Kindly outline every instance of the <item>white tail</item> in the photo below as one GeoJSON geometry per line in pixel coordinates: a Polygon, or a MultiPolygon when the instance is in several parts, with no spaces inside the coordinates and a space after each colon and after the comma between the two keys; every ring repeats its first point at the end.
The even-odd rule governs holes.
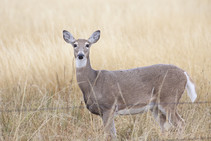
{"type": "Polygon", "coordinates": [[[197,97],[197,94],[195,90],[195,86],[194,83],[192,83],[187,73],[185,72],[183,73],[186,75],[187,81],[186,87],[188,95],[193,103],[196,99],[197,97]]]}

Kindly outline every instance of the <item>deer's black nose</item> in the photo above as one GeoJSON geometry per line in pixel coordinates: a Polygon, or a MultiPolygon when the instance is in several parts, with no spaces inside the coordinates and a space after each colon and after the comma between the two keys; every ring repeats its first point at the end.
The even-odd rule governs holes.
{"type": "Polygon", "coordinates": [[[84,57],[84,54],[78,54],[78,57],[81,61],[84,57]]]}

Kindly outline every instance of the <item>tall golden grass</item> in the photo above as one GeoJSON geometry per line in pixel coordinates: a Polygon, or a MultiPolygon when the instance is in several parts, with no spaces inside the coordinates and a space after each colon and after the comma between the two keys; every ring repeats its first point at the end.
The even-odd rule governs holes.
{"type": "MultiPolygon", "coordinates": [[[[75,78],[75,68],[72,47],[63,41],[62,30],[67,29],[77,38],[87,38],[97,29],[101,29],[101,38],[96,45],[93,45],[91,49],[91,62],[94,69],[105,69],[109,70],[126,69],[160,63],[174,64],[182,68],[187,71],[195,82],[198,95],[197,101],[211,101],[211,1],[207,0],[135,0],[131,1],[127,0],[109,0],[105,1],[101,0],[78,0],[80,1],[66,0],[61,1],[53,0],[44,0],[40,1],[32,0],[0,0],[0,97],[0,140],[4,141],[15,140],[102,140],[103,136],[102,123],[100,118],[92,115],[85,108],[77,108],[63,109],[61,107],[84,106],[82,95],[77,85],[75,78]],[[8,111],[12,109],[37,109],[39,110],[19,111],[8,111]]],[[[179,106],[179,111],[186,122],[184,132],[180,133],[173,130],[164,135],[160,131],[159,127],[155,122],[150,112],[143,114],[132,116],[124,116],[115,118],[116,124],[118,140],[158,140],[207,137],[211,132],[211,104],[185,104],[179,106]]],[[[190,101],[185,93],[180,101],[190,101]]]]}

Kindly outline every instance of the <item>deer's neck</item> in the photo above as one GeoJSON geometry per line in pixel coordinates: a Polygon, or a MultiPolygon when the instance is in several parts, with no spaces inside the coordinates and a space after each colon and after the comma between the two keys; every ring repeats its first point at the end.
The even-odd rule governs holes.
{"type": "Polygon", "coordinates": [[[90,88],[93,84],[95,80],[97,75],[97,71],[93,70],[90,63],[90,59],[88,58],[87,57],[86,63],[87,64],[82,67],[77,67],[77,61],[76,64],[76,75],[78,84],[84,94],[83,90],[84,91],[89,91],[90,88]]]}

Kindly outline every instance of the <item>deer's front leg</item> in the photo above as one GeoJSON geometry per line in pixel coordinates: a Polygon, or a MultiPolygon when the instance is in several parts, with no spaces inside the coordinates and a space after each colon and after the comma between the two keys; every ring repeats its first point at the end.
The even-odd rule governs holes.
{"type": "Polygon", "coordinates": [[[114,140],[116,139],[116,131],[114,121],[114,113],[115,115],[113,108],[112,110],[108,110],[105,112],[103,112],[102,121],[103,119],[104,128],[106,135],[107,136],[111,137],[113,141],[114,140]]]}

